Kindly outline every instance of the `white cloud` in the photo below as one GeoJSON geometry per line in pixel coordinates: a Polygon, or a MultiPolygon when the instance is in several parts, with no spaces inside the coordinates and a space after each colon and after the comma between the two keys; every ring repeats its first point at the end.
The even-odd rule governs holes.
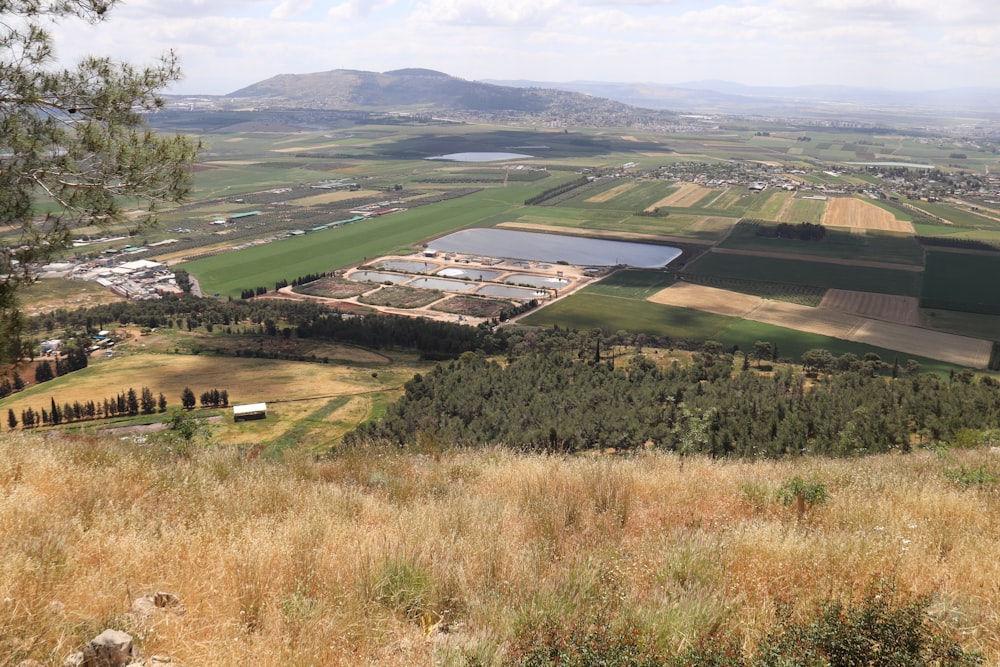
{"type": "Polygon", "coordinates": [[[276,19],[287,19],[296,17],[309,10],[313,4],[312,0],[284,0],[278,6],[271,10],[270,17],[276,19]]]}

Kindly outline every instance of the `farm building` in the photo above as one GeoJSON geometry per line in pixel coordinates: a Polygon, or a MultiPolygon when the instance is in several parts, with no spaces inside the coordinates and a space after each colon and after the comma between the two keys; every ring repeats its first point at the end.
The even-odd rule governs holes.
{"type": "Polygon", "coordinates": [[[233,414],[235,422],[262,419],[266,419],[267,413],[267,408],[266,403],[260,403],[237,405],[233,407],[233,414]]]}

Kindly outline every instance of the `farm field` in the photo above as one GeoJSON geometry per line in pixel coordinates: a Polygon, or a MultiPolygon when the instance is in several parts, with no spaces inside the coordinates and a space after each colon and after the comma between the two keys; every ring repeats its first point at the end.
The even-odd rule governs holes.
{"type": "Polygon", "coordinates": [[[913,235],[899,233],[870,231],[860,234],[840,228],[829,228],[822,240],[783,239],[765,235],[758,235],[762,227],[755,221],[740,221],[724,241],[718,244],[717,248],[747,251],[781,253],[791,256],[799,255],[805,258],[824,258],[844,260],[844,263],[871,262],[882,264],[902,264],[920,268],[924,262],[924,250],[913,235]]]}
{"type": "Polygon", "coordinates": [[[828,289],[832,288],[861,291],[869,291],[906,296],[920,296],[922,277],[919,272],[862,266],[847,266],[835,263],[711,252],[704,255],[688,267],[685,271],[700,275],[753,280],[763,280],[828,289]]]}
{"type": "Polygon", "coordinates": [[[870,345],[880,348],[893,349],[916,356],[933,358],[960,366],[983,369],[987,367],[992,345],[991,341],[981,340],[863,317],[851,313],[824,307],[817,308],[769,300],[686,283],[677,283],[648,298],[654,303],[703,310],[711,313],[742,318],[776,326],[870,345]]]}
{"type": "Polygon", "coordinates": [[[779,213],[777,222],[785,222],[794,223],[807,222],[811,224],[821,224],[824,216],[827,203],[826,200],[805,199],[801,198],[793,198],[785,209],[779,213]]]}
{"type": "Polygon", "coordinates": [[[29,316],[52,311],[58,308],[74,309],[124,301],[124,298],[94,282],[60,279],[43,279],[28,287],[22,296],[23,312],[29,316]]]}
{"type": "Polygon", "coordinates": [[[911,222],[899,220],[889,211],[863,200],[851,197],[836,197],[829,200],[822,223],[826,226],[863,230],[897,232],[913,234],[914,230],[911,222]]]}
{"type": "Polygon", "coordinates": [[[756,340],[770,341],[778,346],[782,358],[797,360],[809,349],[825,349],[836,355],[851,353],[860,357],[869,352],[876,353],[883,359],[899,358],[901,363],[911,358],[921,364],[923,370],[929,372],[948,373],[955,365],[935,359],[914,354],[903,356],[899,350],[888,347],[880,347],[798,330],[769,323],[709,313],[697,309],[666,305],[633,299],[595,294],[589,288],[529,315],[521,321],[526,324],[544,327],[558,326],[581,329],[602,328],[606,330],[621,329],[658,336],[691,340],[716,340],[728,348],[752,349],[756,340]]]}
{"type": "Polygon", "coordinates": [[[829,289],[821,302],[820,307],[854,314],[859,316],[903,324],[916,326],[920,325],[919,299],[913,297],[834,289],[829,289]]]}
{"type": "Polygon", "coordinates": [[[921,296],[921,305],[926,308],[954,310],[995,315],[1000,314],[1000,292],[997,288],[997,278],[1000,274],[1000,253],[947,252],[934,250],[928,252],[923,290],[921,296]]]}

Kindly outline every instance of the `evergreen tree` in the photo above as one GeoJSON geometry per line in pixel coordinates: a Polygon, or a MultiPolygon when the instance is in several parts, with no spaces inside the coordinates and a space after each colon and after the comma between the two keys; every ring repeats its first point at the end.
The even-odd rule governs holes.
{"type": "Polygon", "coordinates": [[[161,391],[158,398],[158,411],[162,413],[166,411],[167,405],[167,400],[164,394],[161,391]]]}
{"type": "Polygon", "coordinates": [[[189,410],[194,408],[196,404],[195,394],[189,387],[185,387],[182,393],[181,397],[181,401],[183,408],[189,410]]]}
{"type": "Polygon", "coordinates": [[[138,69],[106,58],[88,57],[71,69],[59,70],[52,67],[55,50],[49,30],[53,21],[74,18],[99,23],[120,0],[10,0],[0,3],[0,111],[0,155],[4,155],[0,178],[0,225],[20,229],[0,244],[0,362],[21,358],[24,321],[18,302],[19,291],[36,278],[32,270],[68,246],[71,230],[82,225],[106,226],[122,219],[122,201],[138,201],[151,216],[160,202],[179,200],[190,190],[190,176],[187,169],[198,147],[182,136],[163,137],[145,128],[140,111],[160,108],[163,102],[158,92],[180,77],[175,55],[168,53],[155,66],[138,69]],[[51,205],[43,219],[35,220],[36,204],[43,195],[51,205]]]}
{"type": "Polygon", "coordinates": [[[12,383],[14,391],[17,392],[23,390],[25,386],[25,383],[23,379],[17,371],[13,371],[13,376],[12,383]]]}
{"type": "Polygon", "coordinates": [[[147,387],[142,387],[140,397],[140,406],[142,414],[153,414],[156,408],[156,402],[151,390],[147,387]]]}
{"type": "Polygon", "coordinates": [[[126,399],[126,405],[127,413],[133,416],[139,414],[139,403],[137,395],[133,388],[129,388],[126,399]]]}
{"type": "Polygon", "coordinates": [[[8,409],[8,417],[7,419],[9,428],[13,430],[18,426],[18,420],[13,410],[14,409],[8,409]]]}
{"type": "Polygon", "coordinates": [[[36,366],[35,373],[35,380],[39,383],[45,382],[54,378],[54,373],[51,365],[48,360],[45,360],[36,366]]]}

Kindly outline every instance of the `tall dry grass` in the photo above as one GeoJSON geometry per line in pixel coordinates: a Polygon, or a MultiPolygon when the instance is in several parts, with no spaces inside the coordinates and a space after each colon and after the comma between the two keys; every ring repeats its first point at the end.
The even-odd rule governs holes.
{"type": "Polygon", "coordinates": [[[955,470],[1000,471],[1000,455],[985,450],[797,462],[717,462],[650,453],[630,457],[567,458],[521,455],[496,450],[425,455],[362,450],[331,460],[246,461],[234,450],[212,447],[180,459],[157,447],[103,440],[11,434],[0,437],[0,664],[13,665],[28,657],[55,665],[107,626],[131,632],[145,655],[164,653],[187,665],[426,665],[499,664],[518,629],[545,617],[580,623],[605,614],[679,649],[716,628],[731,628],[749,645],[771,627],[780,602],[803,610],[822,598],[858,598],[872,581],[891,576],[905,592],[934,593],[934,619],[960,629],[965,646],[983,651],[987,664],[1000,664],[1000,515],[993,484],[955,481],[955,470]],[[831,500],[802,516],[775,500],[775,491],[792,475],[824,483],[831,500]],[[144,624],[126,616],[132,598],[158,590],[176,593],[187,608],[183,615],[164,614],[144,624]]]}

